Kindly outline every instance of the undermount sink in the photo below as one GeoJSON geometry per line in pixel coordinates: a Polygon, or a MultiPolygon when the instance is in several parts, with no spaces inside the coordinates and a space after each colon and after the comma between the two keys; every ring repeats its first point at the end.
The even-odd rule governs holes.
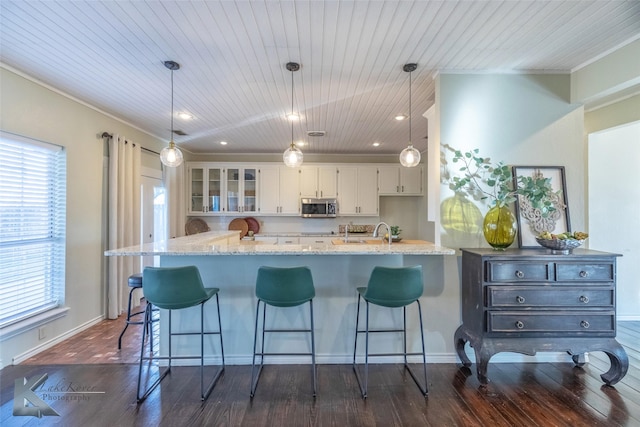
{"type": "MultiPolygon", "coordinates": [[[[383,241],[379,239],[367,239],[369,240],[355,238],[353,239],[348,239],[345,243],[344,238],[339,239],[333,239],[332,242],[333,245],[382,245],[380,244],[388,245],[388,241],[383,241]]],[[[398,242],[393,242],[392,245],[399,245],[397,244],[405,245],[428,244],[429,242],[422,240],[408,240],[404,239],[398,242]]]]}
{"type": "Polygon", "coordinates": [[[345,241],[343,237],[342,239],[336,239],[332,240],[332,244],[337,245],[341,245],[362,244],[370,244],[374,245],[383,243],[382,242],[382,241],[378,239],[379,240],[373,239],[375,240],[353,239],[347,239],[347,241],[345,241]]]}

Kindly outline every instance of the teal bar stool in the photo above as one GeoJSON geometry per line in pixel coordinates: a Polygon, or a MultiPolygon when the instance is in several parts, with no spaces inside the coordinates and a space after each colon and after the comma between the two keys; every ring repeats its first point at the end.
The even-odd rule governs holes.
{"type": "Polygon", "coordinates": [[[145,314],[140,360],[137,391],[137,402],[143,402],[171,370],[171,363],[173,359],[200,359],[200,374],[201,396],[203,401],[209,396],[225,368],[223,343],[221,329],[219,298],[218,299],[219,288],[204,288],[198,268],[194,266],[187,266],[183,267],[165,268],[146,267],[143,272],[143,292],[148,302],[145,314]],[[152,321],[153,307],[168,310],[168,356],[153,356],[153,348],[150,348],[149,356],[145,356],[145,335],[149,325],[152,321]],[[219,335],[222,361],[221,365],[207,389],[205,391],[204,376],[204,335],[219,335]],[[172,332],[172,311],[200,305],[200,332],[172,332]],[[172,337],[179,335],[199,335],[201,350],[199,356],[172,356],[172,337]],[[150,386],[143,393],[141,389],[141,382],[143,361],[168,360],[168,366],[150,386]],[[218,331],[204,331],[204,304],[214,296],[216,300],[218,325],[218,331]]]}
{"type": "Polygon", "coordinates": [[[316,294],[310,269],[306,267],[298,267],[284,268],[261,266],[258,271],[255,292],[258,299],[255,324],[253,354],[251,388],[250,397],[254,397],[262,369],[264,365],[264,357],[276,355],[303,356],[311,356],[312,368],[313,396],[316,396],[317,373],[315,359],[315,344],[313,306],[313,299],[316,294]],[[293,307],[309,302],[310,318],[310,329],[266,329],[266,311],[267,305],[278,307],[293,307]],[[311,341],[311,353],[265,353],[265,333],[293,333],[291,332],[310,333],[311,341]],[[259,314],[261,305],[263,306],[261,340],[261,350],[257,353],[257,347],[259,324],[259,314]],[[260,363],[256,370],[256,356],[260,356],[260,363]]]}
{"type": "Polygon", "coordinates": [[[427,380],[425,346],[421,308],[419,299],[423,293],[423,283],[422,266],[401,267],[397,268],[376,266],[373,270],[369,279],[367,287],[357,287],[358,299],[356,321],[356,329],[354,346],[353,367],[363,398],[367,398],[368,378],[368,365],[369,357],[390,356],[397,356],[402,355],[404,359],[404,365],[424,396],[428,394],[427,380]],[[369,303],[380,306],[392,308],[403,308],[403,329],[369,329],[369,303]],[[403,353],[383,353],[369,354],[369,333],[390,333],[403,333],[403,353]],[[407,353],[406,307],[414,302],[417,303],[420,323],[420,332],[422,343],[422,353],[407,353]],[[356,362],[358,335],[365,333],[365,352],[364,379],[361,378],[356,362]],[[422,385],[407,362],[407,356],[414,356],[421,355],[424,372],[424,385],[422,385]],[[362,298],[366,304],[365,330],[359,330],[360,304],[362,298]]]}

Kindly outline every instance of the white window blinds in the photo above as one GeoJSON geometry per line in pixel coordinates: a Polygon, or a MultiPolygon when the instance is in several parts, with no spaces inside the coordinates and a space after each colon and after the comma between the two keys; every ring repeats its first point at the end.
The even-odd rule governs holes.
{"type": "Polygon", "coordinates": [[[63,304],[64,295],[65,261],[66,185],[66,152],[60,147],[6,133],[0,133],[0,327],[16,322],[63,304]]]}

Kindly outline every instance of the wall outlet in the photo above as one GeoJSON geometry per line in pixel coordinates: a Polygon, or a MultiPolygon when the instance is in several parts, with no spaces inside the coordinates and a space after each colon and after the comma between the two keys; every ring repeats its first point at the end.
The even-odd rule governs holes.
{"type": "Polygon", "coordinates": [[[44,326],[38,329],[38,336],[39,340],[45,339],[46,337],[46,330],[44,326]]]}

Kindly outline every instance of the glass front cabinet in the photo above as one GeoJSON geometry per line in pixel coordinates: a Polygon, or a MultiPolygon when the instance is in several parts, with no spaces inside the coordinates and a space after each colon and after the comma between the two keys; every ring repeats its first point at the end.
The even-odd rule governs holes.
{"type": "Polygon", "coordinates": [[[188,192],[187,215],[218,215],[228,213],[246,212],[251,213],[256,212],[256,187],[257,168],[237,168],[207,163],[189,163],[187,168],[189,188],[188,192]]]}
{"type": "Polygon", "coordinates": [[[257,172],[257,168],[226,168],[226,201],[225,208],[227,212],[255,213],[257,205],[257,187],[256,182],[257,172]]]}

